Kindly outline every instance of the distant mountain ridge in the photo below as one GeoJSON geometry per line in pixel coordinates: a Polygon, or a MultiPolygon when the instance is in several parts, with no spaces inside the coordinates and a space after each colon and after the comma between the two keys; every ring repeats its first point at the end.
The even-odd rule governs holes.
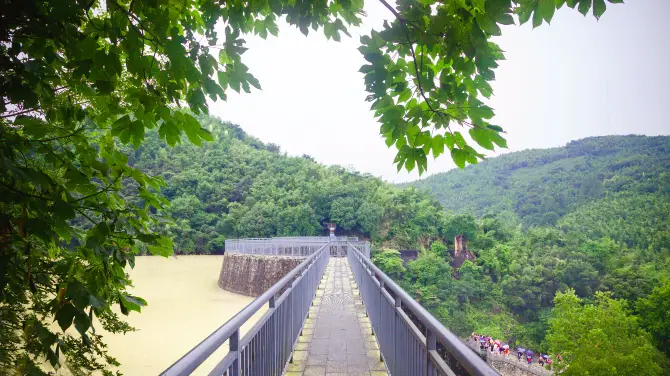
{"type": "Polygon", "coordinates": [[[556,225],[562,218],[588,204],[598,207],[597,202],[603,200],[610,201],[616,198],[637,196],[646,197],[645,201],[668,203],[670,195],[670,136],[645,136],[629,135],[594,137],[573,141],[562,147],[547,149],[536,149],[510,153],[469,166],[463,170],[457,169],[401,185],[416,187],[428,191],[448,210],[460,213],[473,213],[479,216],[492,215],[529,226],[556,225]]]}

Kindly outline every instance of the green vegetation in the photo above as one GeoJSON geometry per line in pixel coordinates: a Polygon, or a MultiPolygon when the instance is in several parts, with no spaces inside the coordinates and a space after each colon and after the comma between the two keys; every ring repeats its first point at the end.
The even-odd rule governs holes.
{"type": "Polygon", "coordinates": [[[281,154],[277,146],[270,144],[266,145],[247,135],[238,126],[203,117],[199,122],[210,131],[216,141],[198,147],[188,144],[169,148],[156,132],[150,132],[142,146],[136,150],[128,149],[131,154],[129,164],[148,174],[164,179],[166,186],[161,192],[172,203],[169,212],[174,222],[163,227],[175,242],[175,250],[180,253],[208,253],[222,251],[225,238],[284,236],[306,236],[323,234],[326,222],[337,222],[339,232],[357,234],[401,248],[415,248],[440,234],[443,212],[438,202],[412,188],[400,190],[369,175],[365,175],[336,166],[327,167],[316,163],[309,157],[289,157],[281,154]]]}
{"type": "MultiPolygon", "coordinates": [[[[295,159],[283,160],[278,178],[266,169],[260,153],[250,170],[267,181],[238,173],[227,187],[227,175],[200,185],[201,176],[179,176],[187,180],[176,189],[134,167],[133,155],[119,145],[138,150],[148,138],[174,146],[186,139],[197,146],[216,137],[195,118],[208,112],[205,98],[226,100],[227,89],[248,92],[261,86],[242,61],[246,34],[276,35],[280,18],[305,33],[322,29],[326,37],[338,41],[348,26],[361,24],[363,1],[279,0],[252,2],[121,0],[55,0],[46,2],[8,0],[3,3],[0,43],[0,218],[0,369],[10,374],[44,375],[44,360],[57,368],[64,361],[74,375],[107,370],[114,363],[93,325],[95,317],[110,333],[131,330],[111,309],[114,304],[124,314],[141,309],[146,302],[127,293],[130,281],[124,271],[142,251],[165,256],[173,252],[172,235],[183,252],[217,250],[226,235],[313,234],[321,217],[335,218],[351,231],[363,231],[394,246],[428,245],[431,239],[456,231],[454,218],[443,213],[435,202],[413,189],[397,191],[371,178],[332,168],[301,169],[295,159]],[[310,185],[291,178],[293,168],[306,173],[300,180],[329,179],[325,186],[303,192],[290,186],[310,185]],[[164,217],[168,201],[158,194],[163,188],[172,201],[176,225],[164,217]],[[365,190],[360,194],[346,195],[352,185],[365,190]],[[219,34],[213,29],[216,24],[225,26],[219,34]],[[49,327],[55,319],[61,331],[49,327]],[[73,325],[78,334],[64,332],[73,325]]],[[[501,32],[499,26],[532,20],[534,27],[551,20],[556,9],[566,5],[599,18],[606,9],[605,0],[469,0],[446,2],[408,0],[389,10],[396,19],[361,39],[366,87],[387,144],[399,148],[395,162],[399,168],[426,170],[426,154],[440,155],[447,149],[459,167],[482,157],[470,144],[489,149],[505,146],[500,127],[486,122],[495,114],[481,100],[492,95],[489,83],[502,53],[490,39],[501,32]],[[470,145],[457,129],[469,128],[470,145]]],[[[460,275],[477,278],[478,266],[467,264],[460,275]]],[[[221,158],[219,163],[230,171],[246,168],[221,158]]],[[[163,173],[145,161],[140,161],[151,173],[163,173]]],[[[214,168],[202,162],[200,168],[214,168]]],[[[223,152],[212,146],[208,151],[223,152]]]]}
{"type": "MultiPolygon", "coordinates": [[[[660,287],[670,273],[670,249],[666,212],[669,199],[655,200],[646,197],[665,197],[660,188],[653,192],[621,190],[608,199],[612,206],[598,205],[605,197],[596,199],[567,214],[554,226],[512,226],[509,222],[487,214],[478,218],[468,214],[455,214],[445,210],[425,193],[411,187],[399,189],[372,177],[337,167],[320,166],[307,156],[291,157],[282,154],[277,146],[264,144],[245,134],[238,126],[204,117],[200,121],[216,139],[200,148],[182,144],[170,149],[155,133],[150,133],[141,148],[132,151],[130,162],[134,167],[163,179],[167,186],[162,191],[172,203],[170,211],[175,223],[164,226],[180,253],[205,253],[219,251],[226,237],[323,234],[325,222],[335,221],[344,233],[370,238],[375,246],[373,260],[449,328],[464,337],[474,331],[515,342],[534,349],[569,354],[575,347],[565,347],[547,333],[557,333],[551,324],[560,318],[554,302],[561,293],[570,291],[588,307],[601,307],[599,291],[608,291],[626,313],[626,318],[636,322],[634,342],[640,349],[664,349],[668,333],[664,325],[665,306],[662,299],[667,289],[660,287]],[[454,235],[464,234],[475,257],[456,269],[451,264],[454,235]],[[419,258],[404,265],[396,249],[417,249],[422,251],[419,258]]],[[[621,143],[653,155],[635,171],[643,176],[655,173],[667,155],[648,148],[648,139],[620,137],[621,143]]],[[[651,370],[664,367],[663,354],[653,351],[651,370]]],[[[590,367],[601,367],[606,352],[597,352],[590,367]]],[[[485,169],[495,159],[465,170],[485,169]]],[[[628,158],[639,159],[633,152],[621,150],[628,158]]],[[[584,326],[592,325],[594,321],[585,321],[584,326]]]]}
{"type": "Polygon", "coordinates": [[[461,170],[454,170],[434,175],[409,184],[428,191],[441,202],[447,210],[481,216],[491,214],[513,225],[521,222],[525,227],[547,225],[564,224],[572,227],[579,232],[590,231],[599,236],[648,238],[643,232],[657,232],[659,225],[667,219],[668,205],[667,197],[670,193],[670,137],[620,136],[607,136],[588,138],[571,142],[559,148],[521,151],[500,156],[461,170]],[[596,219],[603,221],[609,216],[610,221],[603,222],[599,228],[584,228],[596,219]],[[648,223],[640,222],[639,218],[650,219],[648,223]],[[650,211],[656,215],[644,215],[650,211]]]}
{"type": "Polygon", "coordinates": [[[660,356],[649,340],[649,335],[642,330],[636,318],[630,314],[624,301],[612,299],[605,293],[596,293],[594,304],[582,304],[573,289],[563,293],[558,293],[555,299],[555,307],[549,322],[549,331],[547,338],[555,352],[561,352],[566,363],[558,364],[559,369],[564,368],[562,375],[618,375],[622,376],[635,374],[642,375],[662,375],[662,370],[657,362],[660,356]]]}
{"type": "MultiPolygon", "coordinates": [[[[446,208],[463,213],[452,217],[468,227],[475,226],[467,237],[475,258],[451,273],[440,244],[427,250],[415,261],[409,262],[397,280],[416,296],[451,329],[464,336],[474,331],[514,342],[538,350],[564,354],[570,365],[565,374],[656,374],[669,372],[667,358],[653,347],[669,355],[668,306],[668,279],[670,275],[670,228],[668,218],[670,211],[670,137],[612,136],[573,141],[564,148],[526,151],[505,155],[462,170],[437,175],[409,185],[430,189],[446,208]],[[478,219],[467,220],[471,212],[478,214],[478,219]]],[[[394,263],[386,260],[380,267],[394,263]]]]}

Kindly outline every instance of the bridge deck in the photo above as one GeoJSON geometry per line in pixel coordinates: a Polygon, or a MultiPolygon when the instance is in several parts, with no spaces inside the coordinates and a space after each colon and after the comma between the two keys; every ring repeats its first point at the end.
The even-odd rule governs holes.
{"type": "Polygon", "coordinates": [[[330,260],[304,328],[293,353],[293,361],[286,370],[286,376],[347,375],[376,376],[387,375],[385,364],[380,359],[380,353],[375,339],[371,332],[371,325],[368,319],[347,259],[334,257],[330,260]]]}

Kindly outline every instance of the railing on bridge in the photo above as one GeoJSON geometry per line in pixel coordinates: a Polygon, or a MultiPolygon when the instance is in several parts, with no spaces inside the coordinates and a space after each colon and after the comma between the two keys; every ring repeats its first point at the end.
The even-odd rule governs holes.
{"type": "Polygon", "coordinates": [[[325,244],[330,242],[333,247],[338,246],[347,246],[347,243],[353,244],[358,249],[365,255],[369,257],[370,252],[369,243],[365,241],[358,241],[357,237],[277,237],[273,238],[230,239],[225,241],[225,252],[263,255],[284,256],[305,257],[310,255],[321,248],[325,244]]]}
{"type": "MultiPolygon", "coordinates": [[[[277,376],[282,375],[306,318],[331,254],[331,247],[345,249],[384,361],[391,375],[405,376],[424,375],[434,376],[477,375],[500,375],[478,356],[379,269],[369,259],[369,242],[358,242],[335,241],[323,243],[297,267],[161,374],[166,376],[189,375],[228,340],[229,350],[208,375],[241,376],[277,376]],[[267,303],[268,309],[249,331],[242,336],[241,327],[267,303]]],[[[267,243],[267,239],[256,239],[267,243]]],[[[300,245],[296,239],[293,244],[300,245]]]]}
{"type": "MultiPolygon", "coordinates": [[[[456,336],[452,333],[361,253],[348,251],[348,258],[367,312],[383,358],[391,375],[500,375],[492,368],[456,336]]],[[[351,244],[351,248],[358,248],[351,244]]]]}
{"type": "Polygon", "coordinates": [[[230,350],[209,374],[230,376],[249,375],[281,375],[290,357],[306,318],[329,259],[328,243],[324,243],[315,252],[273,286],[199,344],[161,374],[166,376],[189,375],[197,368],[215,351],[228,340],[230,350]],[[268,310],[248,332],[241,336],[241,327],[266,304],[268,304],[268,310]]]}

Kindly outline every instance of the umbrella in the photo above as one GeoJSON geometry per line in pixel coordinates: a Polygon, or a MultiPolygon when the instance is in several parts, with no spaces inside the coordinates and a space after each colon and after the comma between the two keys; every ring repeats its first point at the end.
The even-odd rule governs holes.
{"type": "Polygon", "coordinates": [[[508,344],[504,344],[503,347],[505,349],[509,349],[509,345],[508,344]]]}
{"type": "Polygon", "coordinates": [[[500,345],[501,344],[500,340],[495,340],[494,343],[500,345]]]}
{"type": "Polygon", "coordinates": [[[527,350],[526,353],[526,355],[531,356],[534,354],[532,350],[527,350]]]}
{"type": "Polygon", "coordinates": [[[543,354],[542,357],[542,358],[547,359],[547,354],[543,354]]]}

